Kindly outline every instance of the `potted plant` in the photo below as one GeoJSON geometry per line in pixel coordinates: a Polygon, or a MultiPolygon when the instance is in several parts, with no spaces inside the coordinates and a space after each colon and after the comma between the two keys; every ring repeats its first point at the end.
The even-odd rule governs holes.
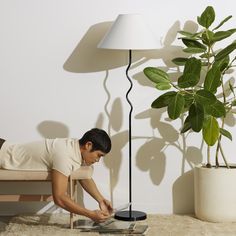
{"type": "Polygon", "coordinates": [[[179,38],[185,46],[182,50],[186,53],[186,57],[178,57],[171,60],[178,68],[181,73],[178,78],[171,78],[169,71],[165,71],[158,68],[148,67],[143,70],[148,79],[155,83],[155,87],[165,92],[155,99],[150,107],[155,108],[161,108],[166,107],[169,118],[174,120],[180,117],[185,120],[180,133],[191,132],[195,132],[202,133],[203,140],[207,145],[207,164],[198,166],[194,169],[195,211],[197,217],[204,220],[216,222],[221,221],[236,221],[236,169],[234,165],[228,163],[223,151],[222,140],[225,137],[232,140],[232,136],[230,132],[225,129],[225,118],[232,110],[236,105],[235,87],[229,78],[229,74],[236,65],[236,57],[233,55],[236,48],[236,40],[229,43],[223,49],[219,48],[219,43],[222,47],[224,41],[229,41],[231,35],[236,32],[236,29],[220,30],[220,28],[233,16],[229,16],[222,20],[218,25],[212,26],[215,21],[215,12],[213,6],[208,6],[197,19],[197,23],[200,31],[196,32],[179,31],[181,37],[179,38]],[[210,151],[213,146],[215,151],[214,164],[210,155],[210,151]],[[219,155],[223,156],[223,164],[220,164],[219,155]]]}

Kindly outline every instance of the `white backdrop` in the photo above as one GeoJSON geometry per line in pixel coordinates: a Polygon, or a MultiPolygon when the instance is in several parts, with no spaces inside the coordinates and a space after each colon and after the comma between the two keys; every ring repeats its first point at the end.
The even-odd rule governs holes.
{"type": "MultiPolygon", "coordinates": [[[[193,28],[197,17],[209,4],[214,6],[218,23],[225,17],[234,13],[234,0],[223,1],[219,0],[209,1],[204,0],[192,1],[121,0],[117,1],[105,0],[96,1],[88,0],[0,0],[0,93],[1,121],[0,128],[2,137],[17,142],[37,140],[46,137],[80,137],[84,132],[93,127],[103,128],[111,135],[113,146],[112,152],[95,166],[94,178],[102,192],[106,197],[112,200],[114,205],[119,205],[128,201],[128,155],[127,132],[129,107],[125,99],[125,94],[129,86],[125,76],[125,66],[127,62],[127,52],[97,49],[96,46],[112,22],[120,13],[142,13],[153,30],[160,46],[156,51],[134,52],[134,62],[130,72],[134,85],[130,98],[134,104],[133,121],[133,205],[135,209],[151,213],[186,213],[193,212],[193,178],[191,169],[195,164],[204,160],[202,153],[201,138],[199,134],[191,134],[186,140],[178,134],[181,124],[180,120],[173,122],[167,120],[164,110],[150,110],[150,103],[160,94],[142,74],[143,67],[150,66],[170,67],[170,59],[181,54],[180,43],[177,39],[177,30],[193,28]]],[[[43,212],[55,209],[52,204],[12,204],[0,205],[0,214],[10,214],[20,212],[43,212]]],[[[48,186],[31,184],[21,186],[0,184],[1,193],[17,188],[26,188],[33,191],[48,191],[48,186]]],[[[80,195],[86,207],[93,209],[98,206],[88,195],[80,195]]],[[[234,142],[227,144],[226,154],[232,153],[234,142]]],[[[235,16],[227,25],[231,29],[236,26],[235,16]]]]}

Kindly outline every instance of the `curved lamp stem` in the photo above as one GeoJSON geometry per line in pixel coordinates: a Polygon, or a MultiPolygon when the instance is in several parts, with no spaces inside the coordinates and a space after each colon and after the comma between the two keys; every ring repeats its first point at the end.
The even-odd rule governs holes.
{"type": "Polygon", "coordinates": [[[132,50],[129,50],[129,58],[128,65],[126,71],[126,76],[130,83],[130,87],[128,90],[126,94],[126,99],[130,106],[129,119],[128,141],[129,143],[129,203],[131,203],[128,211],[122,211],[118,212],[115,214],[115,218],[119,220],[130,221],[142,220],[146,219],[146,213],[138,211],[132,211],[132,115],[133,107],[131,102],[128,96],[133,86],[132,80],[130,78],[128,73],[132,62],[132,50]]]}
{"type": "MultiPolygon", "coordinates": [[[[133,51],[129,50],[129,60],[128,65],[126,70],[126,74],[127,78],[128,79],[130,83],[130,87],[127,92],[126,95],[126,99],[130,106],[129,119],[129,128],[128,132],[129,150],[129,202],[132,203],[132,128],[131,122],[132,116],[133,107],[131,101],[130,101],[128,96],[133,86],[132,80],[130,78],[128,73],[132,62],[132,52],[133,51]]],[[[129,210],[130,216],[131,217],[132,208],[132,204],[129,206],[129,210]]]]}

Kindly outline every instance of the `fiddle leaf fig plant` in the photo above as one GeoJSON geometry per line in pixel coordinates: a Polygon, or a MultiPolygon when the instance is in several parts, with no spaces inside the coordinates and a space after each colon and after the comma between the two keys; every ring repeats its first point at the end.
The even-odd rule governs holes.
{"type": "Polygon", "coordinates": [[[219,30],[232,16],[228,16],[217,25],[213,26],[215,19],[215,12],[213,6],[208,6],[197,19],[197,23],[199,27],[199,31],[195,33],[184,31],[179,31],[180,39],[184,46],[183,50],[186,54],[186,57],[176,57],[172,61],[181,73],[178,78],[171,78],[170,73],[158,68],[152,67],[145,67],[144,73],[148,79],[152,81],[155,85],[156,89],[164,91],[164,93],[155,99],[151,105],[152,108],[161,108],[166,107],[169,118],[174,120],[180,117],[184,117],[184,122],[181,133],[191,130],[195,132],[201,132],[204,140],[207,145],[207,167],[211,167],[210,151],[210,147],[216,145],[215,165],[219,166],[218,155],[220,152],[227,167],[230,168],[225,157],[221,144],[222,135],[232,141],[232,136],[230,132],[224,128],[225,120],[226,115],[236,106],[235,88],[231,81],[225,76],[236,66],[235,62],[236,58],[233,54],[236,48],[236,40],[232,41],[225,48],[219,48],[219,43],[221,46],[226,38],[229,42],[229,37],[236,32],[236,28],[225,30],[219,30]]]}

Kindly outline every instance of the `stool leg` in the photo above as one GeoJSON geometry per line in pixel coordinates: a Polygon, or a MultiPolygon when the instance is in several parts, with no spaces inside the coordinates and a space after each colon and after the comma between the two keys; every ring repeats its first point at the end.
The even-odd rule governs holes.
{"type": "MultiPolygon", "coordinates": [[[[70,197],[73,201],[73,181],[71,177],[70,176],[69,187],[69,191],[70,197]]],[[[74,213],[70,212],[70,228],[73,229],[73,214],[74,213]]]]}
{"type": "MultiPolygon", "coordinates": [[[[73,185],[73,200],[76,204],[77,202],[77,180],[75,179],[74,178],[72,183],[73,185]]],[[[72,213],[72,227],[73,229],[74,225],[75,214],[72,213]]]]}
{"type": "Polygon", "coordinates": [[[74,200],[77,204],[78,200],[78,180],[75,180],[74,183],[75,184],[74,189],[74,194],[75,192],[74,196],[74,200]]]}

